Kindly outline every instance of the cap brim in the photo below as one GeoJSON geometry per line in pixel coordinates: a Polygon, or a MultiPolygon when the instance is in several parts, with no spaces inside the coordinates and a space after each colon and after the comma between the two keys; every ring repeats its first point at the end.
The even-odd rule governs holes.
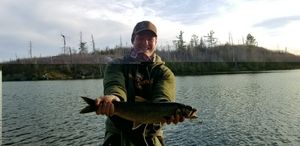
{"type": "Polygon", "coordinates": [[[143,29],[138,31],[134,34],[139,34],[139,33],[144,31],[148,31],[152,32],[156,37],[157,35],[153,30],[149,29],[143,29]]]}

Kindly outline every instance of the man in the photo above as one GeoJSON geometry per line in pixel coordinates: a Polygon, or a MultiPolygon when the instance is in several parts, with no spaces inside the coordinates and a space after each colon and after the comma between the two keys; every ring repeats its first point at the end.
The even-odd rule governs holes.
{"type": "MultiPolygon", "coordinates": [[[[121,118],[117,116],[113,116],[114,108],[112,101],[125,102],[175,102],[175,77],[171,70],[165,66],[160,57],[156,54],[157,36],[157,31],[155,25],[149,21],[143,21],[136,24],[133,31],[131,39],[133,47],[130,53],[122,58],[115,60],[106,67],[103,84],[104,84],[104,96],[100,97],[96,100],[96,104],[98,107],[96,114],[107,115],[105,139],[103,146],[113,145],[118,146],[141,146],[146,145],[157,146],[164,145],[162,132],[161,128],[163,123],[157,124],[142,125],[137,128],[133,128],[133,122],[121,118]]],[[[173,123],[182,122],[185,118],[175,115],[165,121],[168,124],[173,123]]]]}

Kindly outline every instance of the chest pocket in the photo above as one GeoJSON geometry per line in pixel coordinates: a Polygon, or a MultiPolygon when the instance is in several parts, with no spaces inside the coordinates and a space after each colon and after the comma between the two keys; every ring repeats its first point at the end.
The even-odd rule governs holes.
{"type": "Polygon", "coordinates": [[[153,78],[151,78],[151,74],[147,66],[143,65],[130,65],[132,66],[127,66],[127,73],[126,71],[127,76],[126,81],[126,85],[127,95],[128,101],[133,102],[146,101],[149,99],[151,99],[152,93],[151,93],[153,82],[153,78]]]}

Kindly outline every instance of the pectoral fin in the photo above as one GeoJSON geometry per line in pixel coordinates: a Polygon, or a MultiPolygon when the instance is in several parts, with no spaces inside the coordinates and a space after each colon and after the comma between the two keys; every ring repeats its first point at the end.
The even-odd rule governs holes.
{"type": "Polygon", "coordinates": [[[170,120],[171,118],[171,116],[164,116],[163,118],[166,120],[170,120]]]}

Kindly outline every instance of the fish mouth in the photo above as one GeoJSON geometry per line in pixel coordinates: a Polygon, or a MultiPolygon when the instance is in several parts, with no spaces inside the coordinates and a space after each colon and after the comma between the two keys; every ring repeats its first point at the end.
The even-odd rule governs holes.
{"type": "Polygon", "coordinates": [[[193,108],[189,114],[188,117],[191,119],[195,119],[199,117],[196,115],[197,109],[195,109],[193,108]]]}
{"type": "Polygon", "coordinates": [[[192,106],[185,105],[183,109],[181,109],[178,111],[176,111],[180,113],[178,114],[180,114],[186,118],[190,119],[194,119],[199,117],[196,115],[197,109],[190,107],[192,106]]]}

